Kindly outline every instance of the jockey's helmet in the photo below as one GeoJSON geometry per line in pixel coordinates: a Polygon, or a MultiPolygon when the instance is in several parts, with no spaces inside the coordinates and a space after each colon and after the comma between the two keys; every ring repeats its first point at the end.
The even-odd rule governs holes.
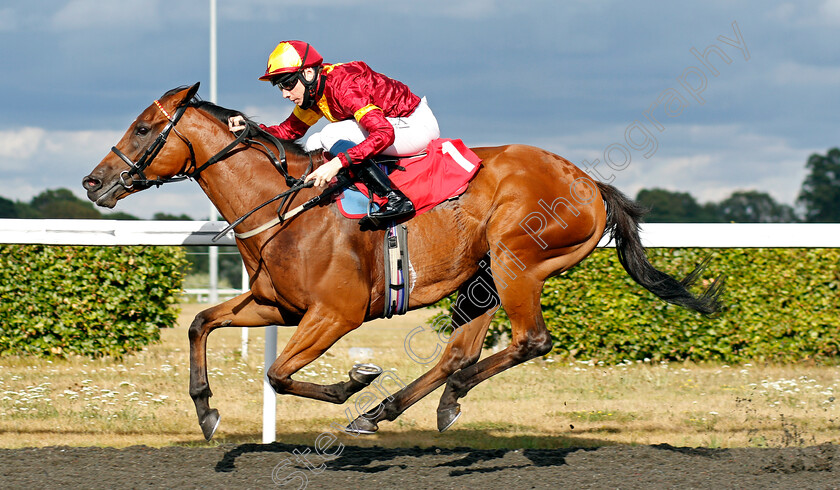
{"type": "Polygon", "coordinates": [[[270,81],[278,75],[296,73],[301,71],[306,68],[320,66],[323,62],[322,56],[308,43],[295,40],[280,42],[269,56],[266,72],[259,80],[270,81]]]}

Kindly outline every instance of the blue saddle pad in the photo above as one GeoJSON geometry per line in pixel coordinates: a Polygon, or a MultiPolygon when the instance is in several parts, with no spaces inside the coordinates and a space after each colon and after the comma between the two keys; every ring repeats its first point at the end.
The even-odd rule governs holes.
{"type": "MultiPolygon", "coordinates": [[[[338,205],[340,210],[343,215],[349,218],[361,218],[367,215],[368,211],[369,201],[368,197],[356,188],[351,186],[343,191],[338,201],[338,205]]],[[[379,206],[373,202],[371,210],[373,211],[378,210],[379,206]]]]}

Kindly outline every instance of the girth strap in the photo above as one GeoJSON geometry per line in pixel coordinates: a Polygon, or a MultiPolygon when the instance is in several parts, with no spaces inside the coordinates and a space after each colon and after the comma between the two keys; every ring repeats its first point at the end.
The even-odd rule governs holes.
{"type": "Polygon", "coordinates": [[[394,314],[401,315],[407,312],[409,303],[410,285],[410,264],[408,254],[407,229],[406,225],[395,225],[391,223],[386,232],[384,242],[384,267],[385,285],[384,296],[385,302],[383,316],[390,319],[394,314]]]}

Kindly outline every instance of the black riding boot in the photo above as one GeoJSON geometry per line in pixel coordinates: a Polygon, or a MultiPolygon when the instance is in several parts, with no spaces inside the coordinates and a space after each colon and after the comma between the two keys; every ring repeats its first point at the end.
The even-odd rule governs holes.
{"type": "Polygon", "coordinates": [[[375,164],[370,162],[362,162],[356,173],[360,179],[368,188],[373,193],[380,197],[388,198],[388,202],[381,207],[376,211],[370,213],[369,218],[374,226],[378,226],[380,222],[398,219],[402,218],[414,212],[414,208],[413,204],[401,191],[393,188],[390,180],[386,174],[375,164]]]}

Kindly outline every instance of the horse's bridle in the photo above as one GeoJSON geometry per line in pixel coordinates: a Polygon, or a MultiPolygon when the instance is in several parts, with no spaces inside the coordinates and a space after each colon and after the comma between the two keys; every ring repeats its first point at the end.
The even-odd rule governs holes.
{"type": "Polygon", "coordinates": [[[190,141],[174,128],[185,112],[188,106],[188,100],[179,105],[175,112],[174,116],[170,116],[157,99],[153,102],[169,121],[163,129],[137,162],[133,161],[115,146],[110,149],[128,165],[129,169],[120,173],[119,183],[127,190],[132,190],[138,183],[140,188],[144,189],[154,185],[159,186],[164,183],[185,180],[190,175],[179,176],[166,179],[159,178],[151,180],[147,178],[144,172],[151,164],[165,144],[170,133],[174,130],[176,134],[189,148],[192,168],[195,168],[196,163],[194,150],[190,141]],[[131,179],[131,183],[127,183],[127,179],[131,179]]]}
{"type": "MultiPolygon", "coordinates": [[[[190,105],[192,97],[189,96],[177,107],[173,117],[165,110],[158,99],[153,102],[169,122],[167,124],[136,163],[115,146],[110,150],[128,165],[130,169],[120,172],[119,183],[125,190],[144,189],[172,182],[177,182],[198,177],[204,169],[230,156],[232,150],[243,142],[247,145],[256,144],[262,147],[276,168],[284,177],[289,188],[302,184],[302,179],[296,179],[288,174],[285,150],[281,142],[274,137],[246,119],[246,129],[242,130],[232,142],[209,159],[203,165],[198,166],[193,146],[189,140],[177,130],[176,125],[190,105]],[[175,177],[148,179],[144,172],[151,164],[166,143],[169,136],[172,131],[188,146],[190,154],[190,164],[188,168],[193,169],[175,177]],[[279,157],[262,142],[247,137],[254,132],[259,133],[276,145],[279,157]],[[132,180],[129,185],[128,179],[132,180]]],[[[310,159],[310,169],[312,164],[310,159]]]]}
{"type": "MultiPolygon", "coordinates": [[[[173,117],[165,110],[158,99],[153,102],[169,122],[136,163],[115,146],[110,150],[128,165],[130,169],[120,172],[119,181],[113,185],[122,185],[126,190],[143,189],[168,183],[197,178],[204,169],[230,156],[234,148],[243,143],[248,147],[253,144],[261,146],[276,168],[284,177],[289,190],[281,193],[258,206],[236,220],[213,238],[214,242],[258,210],[279,199],[283,199],[279,209],[283,208],[288,199],[303,188],[312,187],[313,181],[304,182],[304,177],[312,169],[313,163],[311,154],[308,168],[300,179],[288,175],[285,147],[278,139],[249,120],[245,118],[245,127],[231,143],[207,160],[204,164],[198,166],[193,146],[187,138],[174,128],[192,102],[192,95],[197,87],[195,84],[185,99],[177,108],[173,117]],[[188,147],[190,154],[190,171],[172,177],[148,179],[144,172],[151,164],[165,144],[169,135],[173,131],[188,147]],[[267,139],[277,147],[279,158],[264,142],[247,137],[252,134],[258,134],[267,139]],[[131,179],[130,185],[126,179],[131,179]]],[[[240,237],[250,237],[281,222],[281,217],[259,228],[240,237]]],[[[292,214],[296,214],[315,205],[319,198],[314,198],[301,206],[292,214]]]]}

